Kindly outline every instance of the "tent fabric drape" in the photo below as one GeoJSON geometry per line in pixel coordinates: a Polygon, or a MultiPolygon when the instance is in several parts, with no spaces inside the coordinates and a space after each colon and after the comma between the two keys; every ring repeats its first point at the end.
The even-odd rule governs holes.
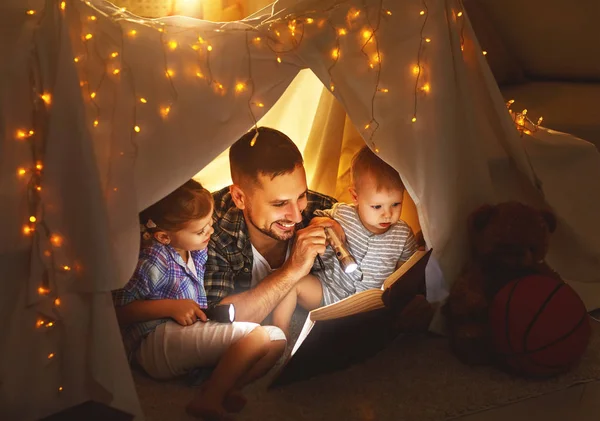
{"type": "Polygon", "coordinates": [[[126,283],[135,266],[139,242],[137,212],[158,200],[204,168],[267,113],[303,69],[309,68],[336,99],[316,91],[308,122],[297,129],[309,145],[305,152],[315,186],[340,196],[347,183],[348,160],[362,139],[400,173],[414,202],[426,242],[432,246],[446,279],[453,280],[467,257],[466,216],[483,202],[516,199],[553,208],[560,222],[548,260],[577,289],[589,308],[600,307],[600,225],[598,215],[600,157],[592,145],[573,137],[541,129],[519,137],[472,30],[458,0],[357,1],[291,1],[275,3],[273,14],[225,24],[176,17],[148,20],[130,14],[103,0],[58,2],[7,0],[0,7],[0,47],[3,54],[0,100],[2,218],[1,262],[7,262],[0,313],[7,335],[0,340],[1,405],[10,417],[32,420],[92,398],[140,416],[140,411],[120,340],[109,291],[126,283]],[[43,148],[41,206],[30,210],[31,174],[36,172],[29,141],[43,148]],[[16,139],[15,132],[32,128],[32,106],[45,93],[44,128],[29,140],[16,139]],[[33,211],[48,228],[24,237],[22,229],[33,211]],[[51,330],[39,330],[35,321],[43,315],[56,321],[51,330]],[[49,291],[37,292],[43,279],[49,282],[49,291]],[[34,66],[39,76],[32,82],[30,75],[34,66]],[[40,88],[33,101],[32,84],[40,88]],[[330,156],[339,163],[327,164],[330,156]],[[21,177],[16,170],[27,168],[21,177]]]}

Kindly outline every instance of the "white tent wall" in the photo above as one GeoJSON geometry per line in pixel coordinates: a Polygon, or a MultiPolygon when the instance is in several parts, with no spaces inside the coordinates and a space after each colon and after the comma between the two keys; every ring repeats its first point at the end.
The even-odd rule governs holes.
{"type": "Polygon", "coordinates": [[[590,309],[600,306],[600,225],[597,219],[598,176],[600,161],[598,153],[576,138],[541,129],[520,138],[470,27],[458,0],[357,1],[303,1],[276,5],[274,18],[219,24],[176,17],[150,21],[128,14],[101,0],[85,2],[77,0],[37,2],[9,0],[0,7],[2,53],[14,59],[1,61],[0,98],[1,160],[2,233],[1,260],[7,266],[0,315],[6,335],[0,340],[0,406],[9,419],[33,420],[91,398],[142,417],[110,300],[110,290],[125,284],[135,265],[139,240],[137,212],[167,194],[210,163],[269,110],[303,68],[310,68],[326,87],[334,86],[333,94],[366,142],[399,171],[416,206],[423,231],[449,281],[455,277],[467,257],[465,218],[480,203],[515,198],[538,204],[545,203],[535,181],[540,178],[547,203],[557,212],[561,227],[552,246],[549,262],[571,281],[590,309]],[[297,46],[290,45],[289,19],[315,19],[302,25],[303,37],[297,46]],[[36,230],[24,236],[21,228],[25,225],[36,230]],[[15,133],[34,129],[34,134],[21,137],[15,133]],[[419,78],[411,70],[419,64],[419,78]],[[34,211],[37,222],[27,222],[34,211]],[[339,47],[339,60],[331,52],[339,47]],[[346,28],[343,36],[333,29],[346,28]],[[41,182],[40,203],[36,186],[41,182]]]}

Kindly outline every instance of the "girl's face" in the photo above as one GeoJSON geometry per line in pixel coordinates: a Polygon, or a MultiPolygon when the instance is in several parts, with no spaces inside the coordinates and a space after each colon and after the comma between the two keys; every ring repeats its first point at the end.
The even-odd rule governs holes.
{"type": "Polygon", "coordinates": [[[170,241],[170,245],[176,249],[187,251],[203,250],[207,247],[210,237],[214,231],[212,226],[213,222],[212,218],[213,208],[211,210],[206,217],[188,222],[184,228],[178,231],[168,233],[170,241]]]}

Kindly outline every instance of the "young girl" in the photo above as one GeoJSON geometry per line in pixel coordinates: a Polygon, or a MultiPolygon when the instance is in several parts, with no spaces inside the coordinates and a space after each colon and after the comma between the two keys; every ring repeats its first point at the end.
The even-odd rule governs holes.
{"type": "Polygon", "coordinates": [[[225,412],[237,412],[244,406],[245,400],[239,391],[243,386],[265,374],[276,362],[285,349],[285,337],[279,329],[272,326],[262,327],[255,323],[237,322],[226,324],[208,321],[203,310],[208,306],[203,283],[204,268],[207,258],[207,247],[212,231],[213,202],[211,194],[198,183],[190,180],[163,199],[140,213],[142,245],[136,269],[130,281],[121,289],[113,292],[115,306],[129,358],[136,361],[151,376],[158,379],[172,378],[195,368],[216,365],[211,377],[205,382],[198,396],[189,403],[185,410],[191,415],[217,421],[227,419],[225,412]]]}

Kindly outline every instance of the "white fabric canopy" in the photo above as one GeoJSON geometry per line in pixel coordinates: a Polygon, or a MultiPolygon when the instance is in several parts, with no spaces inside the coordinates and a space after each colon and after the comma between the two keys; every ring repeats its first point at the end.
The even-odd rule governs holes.
{"type": "Polygon", "coordinates": [[[137,212],[170,192],[206,166],[267,112],[303,68],[308,68],[331,89],[367,143],[399,171],[416,206],[426,242],[433,247],[447,280],[453,280],[467,257],[465,218],[479,204],[514,198],[541,206],[545,202],[535,183],[541,180],[546,202],[558,215],[560,228],[554,236],[548,262],[576,287],[589,308],[600,307],[600,226],[598,222],[600,161],[597,151],[585,141],[542,129],[520,138],[498,90],[459,1],[450,0],[360,1],[292,1],[275,3],[272,15],[226,24],[175,17],[153,20],[137,18],[101,0],[87,1],[40,1],[6,0],[0,7],[0,51],[2,55],[0,84],[1,182],[2,207],[0,257],[5,272],[0,311],[4,334],[0,342],[0,406],[10,419],[32,420],[92,398],[138,415],[140,410],[123,352],[109,291],[126,283],[136,263],[139,239],[137,212]],[[35,130],[31,137],[17,135],[17,130],[35,130]],[[36,231],[24,236],[25,223],[36,231]]]}

